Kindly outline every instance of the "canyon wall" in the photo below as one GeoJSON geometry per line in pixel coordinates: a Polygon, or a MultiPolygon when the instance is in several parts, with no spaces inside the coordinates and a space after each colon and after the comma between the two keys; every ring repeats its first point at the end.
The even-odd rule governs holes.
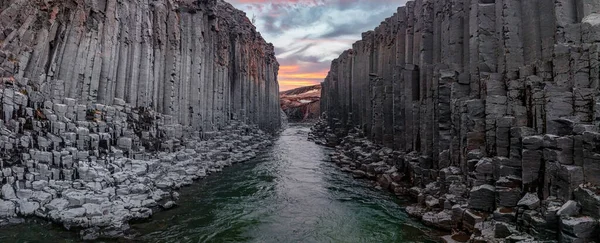
{"type": "Polygon", "coordinates": [[[128,221],[149,218],[156,210],[172,208],[179,197],[176,190],[236,162],[246,161],[271,143],[268,132],[275,133],[281,125],[277,76],[279,65],[274,56],[274,46],[266,43],[243,12],[220,0],[0,0],[0,157],[0,225],[23,222],[23,218],[35,216],[53,221],[69,229],[79,229],[82,239],[126,236],[130,230],[128,221]]]}
{"type": "Polygon", "coordinates": [[[15,82],[34,90],[32,104],[47,101],[63,104],[66,97],[81,105],[100,104],[113,105],[117,98],[134,107],[146,107],[171,117],[175,122],[194,131],[213,131],[223,127],[233,118],[257,124],[262,128],[270,130],[277,129],[279,125],[278,84],[277,80],[278,64],[274,56],[274,46],[265,42],[243,12],[220,0],[165,0],[161,1],[139,0],[118,1],[114,0],[78,0],[74,1],[24,0],[0,1],[0,76],[5,84],[15,82]]]}
{"type": "Polygon", "coordinates": [[[376,170],[381,185],[400,192],[398,183],[406,182],[420,202],[419,206],[435,213],[415,214],[427,221],[442,221],[454,216],[448,224],[474,225],[484,220],[506,222],[509,228],[516,226],[538,239],[560,239],[564,242],[583,240],[597,240],[597,220],[600,216],[600,196],[597,189],[600,184],[600,93],[600,3],[596,0],[418,0],[409,2],[374,30],[363,33],[362,38],[333,62],[323,85],[321,105],[327,119],[329,145],[341,145],[340,162],[353,169],[364,171],[369,168],[361,165],[383,161],[400,172],[376,170]],[[555,212],[569,200],[579,207],[568,215],[557,216],[555,212]],[[395,150],[381,150],[376,159],[370,143],[395,150]],[[370,142],[358,143],[355,137],[365,135],[370,142]],[[364,154],[357,151],[356,144],[361,144],[364,154]],[[573,228],[582,228],[586,233],[574,232],[573,228]],[[536,206],[526,204],[533,201],[536,206]]]}

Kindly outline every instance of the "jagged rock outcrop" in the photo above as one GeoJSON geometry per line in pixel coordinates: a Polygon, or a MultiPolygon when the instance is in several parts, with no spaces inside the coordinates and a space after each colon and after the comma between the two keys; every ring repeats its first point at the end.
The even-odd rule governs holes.
{"type": "Polygon", "coordinates": [[[291,121],[300,122],[315,120],[319,118],[320,114],[320,107],[321,85],[317,85],[302,87],[291,90],[280,92],[280,102],[282,110],[286,113],[287,118],[291,121]]]}
{"type": "Polygon", "coordinates": [[[175,190],[224,167],[254,157],[255,151],[270,144],[270,136],[262,131],[275,132],[281,126],[277,76],[278,68],[273,46],[265,42],[243,12],[220,0],[12,0],[0,2],[0,136],[0,178],[2,185],[0,204],[0,225],[21,221],[17,217],[35,216],[51,220],[68,228],[81,229],[82,239],[122,236],[128,231],[128,221],[149,218],[156,209],[173,207],[178,196],[175,190]]]}
{"type": "MultiPolygon", "coordinates": [[[[512,242],[532,236],[539,240],[558,240],[565,242],[584,242],[599,241],[597,224],[600,201],[600,149],[600,101],[599,97],[600,65],[600,2],[593,0],[443,0],[418,0],[409,2],[374,30],[364,33],[361,40],[332,63],[330,72],[324,82],[321,103],[327,123],[316,126],[313,135],[323,137],[317,141],[331,145],[338,145],[338,152],[333,156],[340,164],[356,174],[365,173],[396,192],[415,196],[425,211],[451,210],[458,229],[475,233],[470,238],[489,241],[508,237],[512,242]],[[565,203],[577,211],[566,216],[555,214],[565,203]],[[531,236],[518,235],[514,229],[531,236]],[[573,206],[576,201],[581,208],[573,206]]],[[[427,221],[437,222],[432,215],[428,214],[427,221]]],[[[418,215],[424,218],[422,211],[410,209],[418,215]]]]}

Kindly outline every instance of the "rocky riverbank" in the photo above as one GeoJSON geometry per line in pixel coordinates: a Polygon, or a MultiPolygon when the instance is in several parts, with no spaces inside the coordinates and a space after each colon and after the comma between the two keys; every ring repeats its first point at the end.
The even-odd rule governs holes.
{"type": "Polygon", "coordinates": [[[596,0],[569,1],[565,0],[450,0],[446,1],[416,0],[409,1],[372,31],[363,32],[362,38],[333,61],[328,75],[322,84],[321,111],[326,113],[325,143],[338,147],[338,160],[355,162],[349,165],[356,175],[364,174],[416,198],[420,204],[408,208],[408,212],[431,224],[465,233],[453,237],[478,242],[535,240],[540,241],[583,242],[599,241],[600,188],[600,2],[596,0]],[[400,187],[390,182],[407,184],[400,187]]]}
{"type": "Polygon", "coordinates": [[[471,162],[473,167],[473,172],[466,175],[457,166],[449,166],[434,172],[423,168],[423,163],[433,163],[415,153],[406,153],[379,145],[369,140],[360,129],[353,129],[343,136],[337,136],[335,130],[328,127],[325,121],[321,120],[313,127],[309,138],[319,144],[335,147],[335,151],[331,155],[332,161],[356,178],[374,180],[381,189],[390,191],[401,197],[409,197],[415,200],[415,205],[406,207],[406,212],[413,217],[418,218],[425,224],[452,233],[441,238],[445,242],[593,242],[599,240],[600,189],[590,184],[580,184],[573,190],[574,200],[565,200],[552,196],[542,200],[534,193],[521,193],[522,179],[515,176],[498,161],[472,154],[471,162]]]}
{"type": "Polygon", "coordinates": [[[128,231],[130,221],[147,219],[157,210],[174,207],[178,198],[177,189],[232,164],[250,159],[259,151],[271,143],[270,136],[256,127],[234,121],[219,131],[184,135],[182,125],[169,123],[170,118],[149,110],[134,109],[117,100],[115,106],[93,105],[89,107],[77,106],[69,100],[63,104],[44,103],[44,108],[35,110],[20,105],[27,102],[27,97],[10,89],[0,90],[5,107],[11,97],[19,109],[12,114],[8,114],[10,123],[0,123],[2,156],[2,173],[0,177],[3,182],[0,204],[0,225],[21,222],[24,217],[38,217],[48,219],[69,229],[80,230],[82,238],[87,240],[99,237],[122,237],[128,231]]]}
{"type": "Polygon", "coordinates": [[[74,0],[0,1],[0,164],[1,174],[0,225],[21,222],[23,217],[38,217],[51,220],[69,229],[80,230],[83,239],[124,236],[130,221],[147,219],[158,209],[176,206],[177,189],[233,163],[247,160],[262,148],[270,144],[270,135],[281,127],[277,74],[279,66],[275,58],[273,45],[265,42],[245,14],[222,0],[74,0]]]}

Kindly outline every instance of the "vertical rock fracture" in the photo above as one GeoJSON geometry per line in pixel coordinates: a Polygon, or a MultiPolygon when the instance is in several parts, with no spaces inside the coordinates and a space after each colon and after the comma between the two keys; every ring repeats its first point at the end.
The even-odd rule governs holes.
{"type": "Polygon", "coordinates": [[[358,177],[367,176],[377,180],[382,187],[415,196],[420,204],[408,208],[409,213],[422,218],[424,222],[447,229],[454,228],[472,234],[470,238],[489,241],[499,238],[553,240],[564,242],[588,242],[600,240],[598,222],[600,215],[600,92],[600,2],[596,0],[569,1],[565,0],[418,0],[409,2],[374,30],[364,33],[361,40],[332,63],[330,72],[323,83],[321,105],[327,121],[316,126],[313,134],[326,138],[322,142],[339,148],[335,160],[358,177]]]}
{"type": "Polygon", "coordinates": [[[172,207],[177,196],[172,190],[232,163],[242,161],[253,156],[255,150],[270,144],[262,130],[274,133],[281,125],[277,76],[279,65],[275,59],[273,46],[265,42],[245,14],[221,0],[0,0],[0,98],[2,102],[0,128],[0,179],[3,183],[0,204],[0,225],[16,221],[15,216],[36,216],[50,219],[71,228],[81,228],[84,239],[123,235],[129,220],[147,218],[157,206],[172,207]]]}

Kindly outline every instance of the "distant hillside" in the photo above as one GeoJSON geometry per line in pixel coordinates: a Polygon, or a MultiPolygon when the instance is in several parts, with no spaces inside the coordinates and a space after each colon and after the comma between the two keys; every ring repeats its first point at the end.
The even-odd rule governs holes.
{"type": "Polygon", "coordinates": [[[291,90],[280,92],[281,107],[288,117],[291,122],[300,122],[307,121],[318,118],[320,114],[320,107],[321,85],[318,85],[302,87],[291,90]]]}
{"type": "Polygon", "coordinates": [[[295,89],[284,91],[282,91],[281,90],[280,95],[284,95],[288,96],[304,94],[305,93],[309,94],[313,94],[315,92],[314,91],[318,91],[318,96],[320,96],[321,85],[319,84],[316,85],[300,87],[295,89]],[[310,92],[310,91],[312,91],[314,92],[310,92]]]}

